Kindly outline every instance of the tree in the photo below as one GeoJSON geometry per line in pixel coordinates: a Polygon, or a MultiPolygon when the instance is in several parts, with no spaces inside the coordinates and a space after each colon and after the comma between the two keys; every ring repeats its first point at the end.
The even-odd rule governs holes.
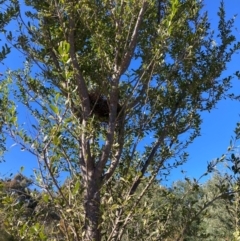
{"type": "MultiPolygon", "coordinates": [[[[12,19],[17,13],[19,11],[18,7],[14,4],[10,4],[5,8],[1,8],[0,17],[0,32],[2,33],[6,33],[5,27],[6,29],[6,27],[12,19]]],[[[5,43],[2,47],[1,45],[0,57],[0,61],[2,62],[10,52],[10,47],[5,43]]],[[[5,137],[1,132],[1,127],[3,124],[4,123],[0,122],[0,145],[1,145],[0,149],[1,159],[3,155],[4,150],[5,152],[5,147],[3,144],[5,141],[5,137]]],[[[1,108],[0,110],[0,114],[1,116],[4,112],[5,111],[4,106],[6,106],[6,103],[4,103],[8,100],[3,97],[3,98],[0,99],[0,104],[1,108]]],[[[3,6],[7,1],[2,0],[1,3],[3,6]]],[[[2,75],[4,74],[0,73],[0,77],[2,77],[2,75]]],[[[0,43],[2,40],[3,39],[0,39],[0,43]]],[[[1,89],[3,90],[4,88],[2,87],[1,89]]]]}
{"type": "Polygon", "coordinates": [[[230,185],[234,182],[229,176],[225,175],[215,174],[204,186],[204,191],[207,199],[215,199],[216,197],[220,197],[209,207],[208,214],[203,220],[203,225],[205,230],[208,235],[208,241],[215,240],[233,240],[234,226],[232,217],[229,215],[227,207],[233,206],[231,201],[233,196],[238,194],[230,185]],[[226,193],[223,195],[220,193],[226,193]]]}
{"type": "Polygon", "coordinates": [[[234,192],[230,187],[231,179],[225,176],[221,176],[219,173],[215,173],[206,183],[200,185],[199,181],[191,181],[188,179],[183,182],[176,182],[172,191],[178,198],[174,209],[175,213],[172,219],[172,223],[175,227],[176,234],[174,240],[184,240],[188,241],[195,240],[204,240],[208,241],[215,240],[232,240],[234,231],[231,218],[227,211],[226,206],[232,206],[230,201],[234,192]]]}
{"type": "MultiPolygon", "coordinates": [[[[51,200],[64,218],[72,223],[71,230],[74,240],[121,240],[128,230],[128,226],[137,214],[145,214],[147,209],[139,207],[140,201],[155,180],[187,160],[187,154],[184,150],[200,134],[201,112],[211,110],[220,99],[227,96],[227,92],[231,87],[232,75],[225,78],[220,77],[231,57],[240,47],[231,31],[234,21],[225,19],[224,2],[220,4],[218,33],[212,32],[208,21],[207,14],[202,12],[203,2],[195,0],[177,0],[155,1],[151,0],[111,1],[51,1],[25,0],[27,9],[23,15],[18,1],[11,1],[17,13],[14,19],[18,25],[17,34],[6,30],[6,38],[12,46],[21,52],[26,58],[24,69],[9,72],[1,86],[0,100],[4,103],[1,107],[6,114],[0,116],[1,127],[5,135],[13,139],[24,150],[31,152],[38,160],[40,168],[35,173],[39,186],[47,190],[46,199],[51,200]],[[74,182],[67,195],[62,189],[60,184],[62,172],[67,172],[74,182]],[[17,104],[27,109],[31,115],[28,127],[19,119],[17,104]],[[144,187],[138,191],[141,182],[144,187]],[[82,200],[79,204],[79,194],[82,200]]],[[[159,238],[158,225],[156,231],[145,237],[145,240],[159,238]]],[[[141,234],[133,236],[136,240],[141,234]]]]}

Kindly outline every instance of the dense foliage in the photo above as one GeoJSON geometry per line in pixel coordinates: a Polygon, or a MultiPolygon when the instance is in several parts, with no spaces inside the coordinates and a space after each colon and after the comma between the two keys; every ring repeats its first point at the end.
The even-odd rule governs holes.
{"type": "MultiPolygon", "coordinates": [[[[19,240],[96,240],[188,240],[197,235],[206,238],[213,232],[206,229],[204,221],[212,203],[237,192],[239,188],[225,189],[223,184],[212,197],[205,197],[206,192],[196,181],[177,184],[172,190],[158,186],[159,182],[175,167],[179,166],[187,160],[186,148],[200,134],[201,112],[211,110],[221,98],[236,98],[229,92],[234,74],[239,77],[239,72],[223,78],[221,76],[232,56],[240,47],[232,33],[234,19],[226,20],[223,1],[220,5],[218,12],[219,19],[218,30],[212,32],[207,13],[203,12],[203,2],[196,0],[131,0],[127,1],[27,0],[23,4],[16,0],[3,1],[4,10],[0,16],[0,28],[4,31],[7,44],[21,52],[25,59],[25,64],[17,70],[8,70],[1,81],[0,96],[1,110],[0,120],[1,136],[0,142],[1,152],[6,150],[5,140],[10,139],[24,150],[30,152],[38,162],[39,169],[35,171],[33,182],[39,187],[34,191],[28,190],[29,194],[20,202],[17,190],[2,191],[2,208],[9,211],[4,213],[5,228],[19,240]],[[11,20],[17,28],[13,33],[4,24],[11,20]],[[30,117],[26,120],[20,115],[23,108],[30,117]],[[27,215],[26,210],[33,202],[32,215],[27,215]],[[62,184],[63,174],[67,174],[67,180],[62,184]]],[[[224,156],[215,162],[209,164],[207,173],[211,172],[218,163],[224,161],[224,156]]],[[[10,48],[4,47],[0,57],[4,59],[10,48]]],[[[238,158],[233,155],[231,161],[236,162],[238,158]]],[[[239,171],[235,167],[234,176],[239,171]]],[[[236,129],[237,139],[240,130],[236,129]]]]}
{"type": "MultiPolygon", "coordinates": [[[[171,241],[176,240],[196,241],[204,240],[208,241],[219,240],[239,240],[239,185],[238,174],[233,176],[216,172],[208,181],[203,184],[195,180],[186,179],[182,181],[175,182],[171,187],[167,188],[155,183],[150,187],[140,202],[141,211],[136,212],[128,226],[123,236],[123,240],[144,240],[147,236],[150,240],[154,240],[158,231],[158,240],[167,240],[171,241]],[[147,222],[149,225],[146,229],[147,222]]],[[[30,182],[24,177],[17,182],[14,181],[19,177],[19,173],[11,179],[7,180],[2,180],[1,190],[2,204],[0,209],[1,231],[0,240],[8,241],[13,240],[65,240],[65,236],[69,235],[68,239],[72,240],[70,227],[75,224],[71,221],[69,216],[66,223],[59,217],[69,212],[66,210],[61,210],[61,214],[46,198],[46,194],[34,191],[29,188],[30,182]]],[[[62,188],[63,192],[69,193],[69,187],[73,195],[74,191],[70,188],[74,181],[67,180],[62,188]]],[[[82,197],[80,196],[76,205],[81,205],[82,197]]],[[[55,201],[59,195],[55,192],[55,201]]],[[[109,215],[111,218],[111,210],[109,210],[109,215]]],[[[106,225],[103,229],[107,229],[106,225]]]]}

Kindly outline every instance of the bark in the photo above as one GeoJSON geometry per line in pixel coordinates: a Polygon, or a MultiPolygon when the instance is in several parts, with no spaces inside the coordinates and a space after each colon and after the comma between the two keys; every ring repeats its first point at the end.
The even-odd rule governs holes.
{"type": "Polygon", "coordinates": [[[98,180],[92,176],[85,183],[86,189],[84,197],[85,218],[85,232],[84,241],[100,241],[101,239],[101,231],[99,226],[100,222],[100,180],[98,180]]]}

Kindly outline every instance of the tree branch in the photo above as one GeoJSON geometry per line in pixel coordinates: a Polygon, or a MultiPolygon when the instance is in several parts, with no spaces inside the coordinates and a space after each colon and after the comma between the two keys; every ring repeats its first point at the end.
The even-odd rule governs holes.
{"type": "Polygon", "coordinates": [[[134,30],[132,34],[131,40],[128,46],[128,49],[125,54],[123,58],[122,63],[119,70],[120,75],[121,75],[125,72],[128,67],[130,63],[134,52],[137,44],[137,38],[139,34],[139,30],[141,23],[143,19],[143,16],[147,7],[148,4],[147,1],[143,1],[143,3],[141,9],[140,9],[138,17],[135,25],[134,30]]]}
{"type": "MultiPolygon", "coordinates": [[[[90,113],[90,104],[88,92],[87,87],[77,60],[75,48],[75,40],[74,35],[75,25],[74,16],[70,13],[69,20],[69,41],[68,39],[70,46],[70,56],[73,66],[75,78],[76,83],[78,87],[78,91],[81,102],[82,110],[83,115],[82,116],[83,119],[82,124],[84,129],[88,126],[87,125],[87,121],[89,117],[90,113]]],[[[92,171],[94,170],[94,165],[95,167],[94,161],[91,155],[89,140],[87,138],[84,130],[83,131],[81,137],[83,156],[87,159],[83,160],[85,161],[86,168],[92,171]]]]}
{"type": "Polygon", "coordinates": [[[113,174],[117,166],[118,166],[121,155],[123,149],[124,141],[124,120],[120,121],[122,122],[120,126],[119,127],[118,126],[119,130],[118,142],[117,142],[119,146],[117,152],[116,150],[115,156],[114,156],[109,168],[108,169],[104,175],[104,181],[110,180],[109,179],[113,174]]]}

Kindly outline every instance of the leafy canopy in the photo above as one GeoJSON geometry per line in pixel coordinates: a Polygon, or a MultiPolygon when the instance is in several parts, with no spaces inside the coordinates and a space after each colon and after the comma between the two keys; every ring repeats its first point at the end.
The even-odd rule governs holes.
{"type": "MultiPolygon", "coordinates": [[[[202,11],[203,5],[202,1],[192,0],[175,0],[161,1],[149,0],[109,1],[63,1],[25,0],[26,9],[20,11],[20,2],[8,1],[12,5],[6,6],[7,15],[1,15],[0,22],[12,19],[18,24],[17,31],[13,33],[5,29],[6,40],[26,57],[25,66],[18,70],[9,72],[1,84],[0,94],[1,108],[0,123],[2,131],[1,148],[7,136],[34,155],[39,162],[39,169],[35,173],[39,185],[46,190],[64,219],[71,218],[73,223],[79,223],[72,228],[75,239],[100,240],[104,236],[108,240],[120,240],[135,214],[144,213],[145,209],[138,208],[144,195],[157,177],[161,179],[175,167],[186,161],[187,155],[184,150],[200,133],[201,111],[210,111],[221,98],[227,97],[233,76],[222,78],[221,75],[232,56],[239,49],[240,44],[236,42],[231,30],[234,24],[233,19],[226,20],[224,6],[222,1],[218,13],[219,19],[218,32],[212,31],[207,15],[202,11]],[[72,180],[76,180],[74,191],[70,190],[68,199],[60,184],[61,176],[65,171],[72,180]],[[28,125],[20,121],[22,107],[31,115],[28,125]],[[84,201],[80,207],[76,193],[78,189],[84,201]],[[82,212],[86,215],[74,216],[82,212]],[[56,189],[60,197],[55,196],[56,189]],[[73,214],[73,205],[76,209],[73,214]],[[142,191],[137,191],[140,186],[142,191]]],[[[156,231],[151,234],[157,239],[161,236],[160,227],[156,224],[156,231]]],[[[132,240],[137,240],[137,234],[132,240]]],[[[151,226],[147,220],[145,224],[151,226]]]]}

